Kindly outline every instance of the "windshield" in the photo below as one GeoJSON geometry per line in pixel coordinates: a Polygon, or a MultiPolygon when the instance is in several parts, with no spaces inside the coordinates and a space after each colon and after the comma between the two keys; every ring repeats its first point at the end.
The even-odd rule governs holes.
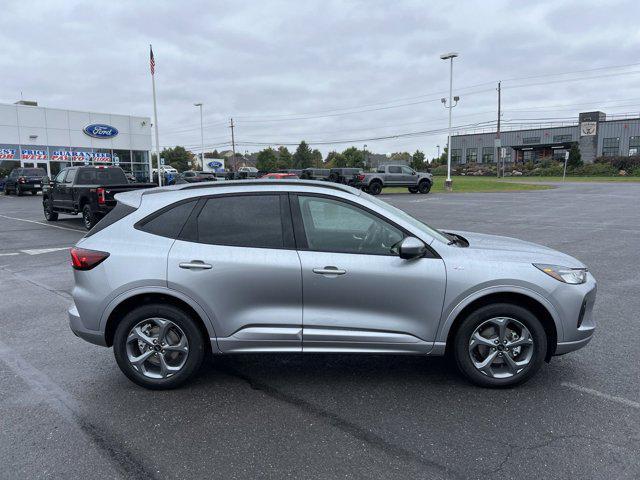
{"type": "Polygon", "coordinates": [[[128,182],[122,169],[117,167],[104,168],[91,167],[80,169],[76,178],[75,183],[78,185],[107,185],[126,184],[128,182]]]}
{"type": "Polygon", "coordinates": [[[402,210],[374,197],[362,191],[362,196],[376,205],[400,218],[423,232],[440,241],[448,244],[450,240],[442,233],[436,229],[416,219],[402,210]]]}

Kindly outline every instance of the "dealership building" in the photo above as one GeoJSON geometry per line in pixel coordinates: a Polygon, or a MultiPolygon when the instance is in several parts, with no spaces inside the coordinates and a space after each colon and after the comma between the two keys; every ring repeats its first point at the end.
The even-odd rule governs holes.
{"type": "Polygon", "coordinates": [[[50,177],[56,175],[62,168],[73,165],[117,165],[136,176],[141,181],[149,181],[151,138],[151,125],[149,117],[142,117],[47,108],[39,107],[36,102],[20,101],[14,104],[0,104],[0,169],[7,170],[18,167],[39,167],[45,169],[50,177]]]}
{"type": "Polygon", "coordinates": [[[451,141],[452,147],[451,153],[452,163],[462,164],[471,163],[496,163],[496,159],[501,161],[521,163],[540,160],[544,158],[553,158],[557,160],[564,160],[565,154],[574,144],[578,146],[584,163],[591,163],[599,156],[627,156],[640,155],[640,115],[629,118],[608,117],[605,113],[598,111],[580,113],[575,123],[527,129],[502,131],[498,139],[496,131],[452,135],[451,141]]]}

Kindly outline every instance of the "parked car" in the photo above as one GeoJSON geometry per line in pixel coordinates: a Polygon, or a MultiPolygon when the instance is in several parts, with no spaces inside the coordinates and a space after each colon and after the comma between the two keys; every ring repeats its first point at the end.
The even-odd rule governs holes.
{"type": "Polygon", "coordinates": [[[357,181],[356,175],[360,174],[364,171],[360,168],[331,168],[329,175],[329,181],[348,185],[353,186],[357,181]]]}
{"type": "Polygon", "coordinates": [[[43,192],[43,207],[45,219],[49,221],[57,221],[59,213],[70,214],[82,214],[84,227],[89,230],[103,217],[115,207],[116,203],[114,196],[118,193],[155,187],[155,183],[129,183],[123,170],[119,167],[89,166],[82,166],[78,167],[68,167],[59,172],[52,181],[45,177],[43,192]]]}
{"type": "Polygon", "coordinates": [[[4,193],[4,188],[6,181],[6,180],[8,177],[8,175],[4,175],[0,177],[0,191],[3,191],[4,193]]]}
{"type": "Polygon", "coordinates": [[[254,167],[245,166],[238,168],[237,175],[238,173],[237,178],[242,179],[253,178],[257,178],[259,174],[259,173],[258,169],[254,167]]]}
{"type": "Polygon", "coordinates": [[[296,175],[292,173],[281,173],[275,172],[277,173],[269,173],[260,178],[271,179],[296,179],[300,178],[296,175]]]}
{"type": "Polygon", "coordinates": [[[299,175],[301,179],[316,180],[329,180],[330,169],[311,168],[307,168],[302,170],[301,174],[299,175]]]}
{"type": "Polygon", "coordinates": [[[432,174],[417,172],[408,166],[402,165],[385,165],[379,167],[375,173],[361,173],[356,176],[355,187],[360,188],[373,195],[377,195],[381,193],[383,188],[390,187],[407,187],[410,193],[420,193],[424,194],[429,193],[433,183],[432,174]]]}
{"type": "Polygon", "coordinates": [[[217,179],[213,172],[195,171],[186,171],[178,175],[178,178],[188,183],[195,183],[209,181],[216,181],[217,179]]]}
{"type": "Polygon", "coordinates": [[[42,191],[42,183],[43,179],[47,174],[45,170],[41,168],[14,168],[10,173],[5,182],[4,187],[4,191],[6,195],[10,195],[12,192],[21,197],[26,192],[31,192],[32,195],[36,195],[40,191],[42,191]]]}
{"type": "Polygon", "coordinates": [[[584,347],[593,336],[596,281],[581,262],[561,252],[521,240],[484,234],[440,231],[355,188],[328,182],[249,180],[245,181],[182,185],[163,190],[138,190],[117,195],[118,206],[70,251],[75,281],[69,314],[71,330],[91,343],[111,347],[121,371],[135,383],[153,389],[177,387],[196,373],[207,350],[219,354],[272,352],[414,354],[430,357],[450,353],[463,374],[478,385],[492,387],[512,386],[528,380],[547,359],[584,347]]]}

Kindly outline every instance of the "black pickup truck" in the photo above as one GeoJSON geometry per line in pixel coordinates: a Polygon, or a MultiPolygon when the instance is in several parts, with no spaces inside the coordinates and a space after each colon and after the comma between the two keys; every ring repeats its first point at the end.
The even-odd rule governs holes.
{"type": "Polygon", "coordinates": [[[138,189],[157,187],[152,183],[129,183],[124,171],[119,167],[93,166],[67,167],[59,172],[53,180],[43,179],[43,203],[44,215],[47,221],[57,221],[59,213],[72,214],[82,213],[84,227],[89,230],[116,205],[115,194],[138,189]]]}

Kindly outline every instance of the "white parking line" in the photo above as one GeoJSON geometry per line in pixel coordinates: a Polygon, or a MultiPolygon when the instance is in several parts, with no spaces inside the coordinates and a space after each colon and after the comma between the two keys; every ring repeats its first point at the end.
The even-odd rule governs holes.
{"type": "Polygon", "coordinates": [[[27,222],[49,227],[78,232],[83,233],[87,233],[84,231],[79,229],[64,227],[47,223],[36,221],[18,218],[16,217],[12,217],[0,214],[0,217],[18,221],[27,222]]]}
{"type": "Polygon", "coordinates": [[[69,249],[71,247],[54,247],[56,248],[52,248],[32,249],[20,250],[20,252],[30,255],[37,255],[47,253],[69,249]]]}
{"type": "Polygon", "coordinates": [[[10,253],[0,253],[0,256],[13,256],[21,254],[18,252],[12,252],[10,253]]]}
{"type": "Polygon", "coordinates": [[[568,382],[562,382],[561,385],[565,387],[569,388],[601,398],[621,404],[627,406],[637,409],[640,409],[640,402],[633,401],[623,397],[611,395],[603,392],[568,382]]]}

